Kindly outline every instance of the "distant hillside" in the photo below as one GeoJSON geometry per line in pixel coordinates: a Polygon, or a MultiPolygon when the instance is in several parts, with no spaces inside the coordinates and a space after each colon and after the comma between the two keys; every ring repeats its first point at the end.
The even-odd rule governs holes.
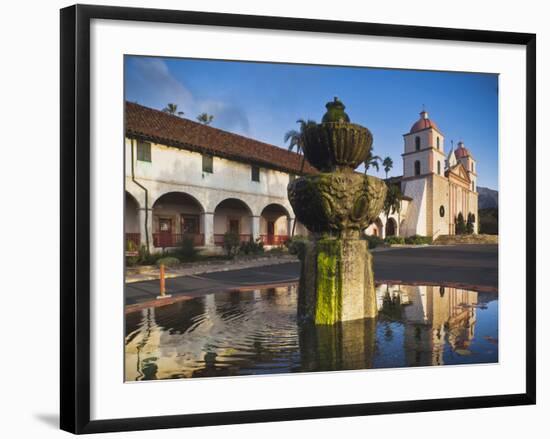
{"type": "Polygon", "coordinates": [[[491,189],[479,186],[477,189],[479,194],[478,199],[478,208],[481,209],[494,208],[498,208],[498,191],[491,189]]]}

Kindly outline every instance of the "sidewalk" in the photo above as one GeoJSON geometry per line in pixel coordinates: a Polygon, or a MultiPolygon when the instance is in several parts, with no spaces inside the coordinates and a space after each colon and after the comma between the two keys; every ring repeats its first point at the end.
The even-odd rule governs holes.
{"type": "MultiPolygon", "coordinates": [[[[229,271],[290,263],[299,261],[295,255],[279,255],[277,256],[260,256],[254,259],[244,260],[209,261],[190,263],[184,263],[177,267],[170,267],[165,269],[165,278],[174,278],[202,274],[229,271]]],[[[159,268],[155,266],[144,266],[142,267],[131,267],[126,270],[125,284],[159,279],[159,268]]]]}

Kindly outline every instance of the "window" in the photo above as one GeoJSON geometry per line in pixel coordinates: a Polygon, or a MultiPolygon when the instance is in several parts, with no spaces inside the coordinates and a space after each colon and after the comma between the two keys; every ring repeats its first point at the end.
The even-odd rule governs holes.
{"type": "Polygon", "coordinates": [[[441,163],[439,160],[437,163],[437,174],[440,175],[441,173],[441,163]]]}
{"type": "Polygon", "coordinates": [[[474,164],[472,161],[471,166],[471,172],[474,172],[474,164]]]}
{"type": "Polygon", "coordinates": [[[420,138],[421,137],[417,136],[415,138],[415,147],[417,151],[420,150],[420,138]]]}
{"type": "Polygon", "coordinates": [[[251,169],[251,177],[252,181],[259,182],[260,180],[260,168],[257,166],[252,166],[251,169]]]}
{"type": "Polygon", "coordinates": [[[202,156],[202,171],[208,173],[213,173],[213,156],[204,154],[202,156]]]}
{"type": "Polygon", "coordinates": [[[443,205],[441,205],[439,211],[440,217],[442,217],[442,219],[445,215],[445,209],[443,205]]]}
{"type": "Polygon", "coordinates": [[[137,146],[137,161],[151,162],[151,143],[142,141],[138,141],[137,146]]]}
{"type": "Polygon", "coordinates": [[[199,234],[199,217],[196,215],[192,215],[182,214],[180,218],[181,230],[181,234],[199,234]]]}
{"type": "Polygon", "coordinates": [[[418,160],[414,162],[414,174],[416,175],[420,175],[421,171],[421,169],[420,160],[419,162],[418,160]]]}
{"type": "Polygon", "coordinates": [[[436,139],[437,147],[438,151],[440,148],[440,138],[438,137],[436,139]]]}

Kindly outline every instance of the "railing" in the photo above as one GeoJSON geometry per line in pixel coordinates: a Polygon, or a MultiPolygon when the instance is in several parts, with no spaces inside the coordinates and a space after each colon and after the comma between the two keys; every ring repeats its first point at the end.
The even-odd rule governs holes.
{"type": "Polygon", "coordinates": [[[283,245],[289,240],[289,236],[287,235],[281,235],[261,234],[260,237],[264,245],[283,245]]]}
{"type": "MultiPolygon", "coordinates": [[[[214,244],[218,246],[223,246],[224,240],[224,234],[214,234],[214,244]]],[[[244,242],[248,242],[252,241],[252,235],[250,234],[241,234],[237,236],[239,236],[239,240],[242,244],[244,242]]]]}
{"type": "Polygon", "coordinates": [[[177,247],[181,245],[185,239],[192,239],[194,246],[200,246],[204,245],[204,234],[190,234],[192,233],[180,234],[166,233],[160,232],[162,233],[153,233],[153,246],[162,248],[173,247],[177,247]]]}
{"type": "Polygon", "coordinates": [[[136,250],[139,249],[140,245],[140,233],[127,233],[125,234],[126,240],[126,244],[128,248],[128,243],[131,242],[134,246],[136,250]]]}

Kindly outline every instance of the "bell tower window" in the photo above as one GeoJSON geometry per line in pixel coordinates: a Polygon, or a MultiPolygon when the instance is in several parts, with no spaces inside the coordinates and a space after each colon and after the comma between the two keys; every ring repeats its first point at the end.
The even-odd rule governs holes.
{"type": "Polygon", "coordinates": [[[441,175],[441,163],[439,160],[437,163],[437,174],[440,175],[441,175]]]}
{"type": "Polygon", "coordinates": [[[418,160],[414,162],[414,172],[416,176],[420,175],[421,171],[421,167],[420,160],[419,162],[418,160]]]}
{"type": "Polygon", "coordinates": [[[421,137],[417,136],[415,138],[415,147],[416,151],[419,151],[420,149],[420,138],[421,137]]]}
{"type": "Polygon", "coordinates": [[[440,137],[438,137],[440,136],[436,137],[437,150],[441,149],[440,148],[440,137]]]}

